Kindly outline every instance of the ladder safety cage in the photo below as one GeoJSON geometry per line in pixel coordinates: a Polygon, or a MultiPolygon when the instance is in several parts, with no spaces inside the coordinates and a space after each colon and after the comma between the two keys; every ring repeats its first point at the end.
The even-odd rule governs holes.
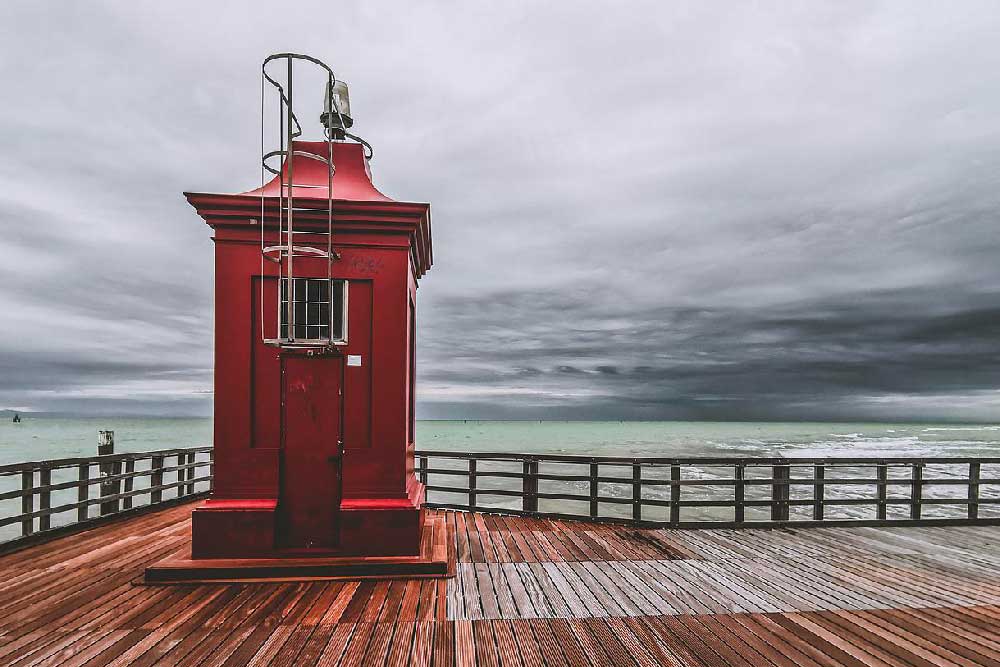
{"type": "Polygon", "coordinates": [[[345,130],[353,121],[342,112],[333,88],[338,82],[332,69],[320,60],[307,55],[292,53],[277,53],[266,57],[261,66],[261,201],[260,235],[261,277],[265,272],[265,260],[278,266],[278,292],[274,338],[267,337],[264,293],[266,281],[260,280],[260,307],[261,339],[265,344],[281,347],[328,347],[346,341],[346,281],[333,281],[333,262],[341,258],[333,246],[333,179],[334,175],[333,144],[349,138],[365,146],[365,159],[371,159],[373,152],[369,143],[345,130]],[[325,109],[321,116],[327,150],[327,157],[293,149],[293,141],[303,133],[293,105],[293,64],[295,60],[305,61],[321,68],[327,73],[325,109]],[[327,224],[325,232],[313,226],[307,229],[295,229],[295,188],[321,188],[315,184],[298,184],[294,182],[294,157],[314,160],[327,165],[327,224]],[[297,282],[318,279],[296,277],[295,258],[325,259],[327,263],[326,278],[328,292],[331,296],[329,307],[329,318],[324,327],[316,327],[314,321],[297,322],[303,310],[294,297],[297,282]],[[266,199],[265,191],[267,172],[279,178],[276,243],[268,244],[265,227],[266,199]],[[279,130],[278,149],[267,151],[265,137],[266,91],[268,84],[278,93],[277,115],[279,130]],[[268,73],[268,64],[285,60],[285,78],[283,82],[268,73]],[[334,311],[333,293],[340,290],[342,297],[338,300],[343,312],[338,323],[334,311]],[[308,332],[326,331],[326,336],[310,337],[308,332]],[[325,248],[316,243],[316,239],[325,239],[325,248]],[[277,168],[268,162],[280,158],[277,168]],[[304,331],[308,333],[305,337],[296,335],[304,331]],[[341,336],[335,336],[339,324],[341,336]]]}

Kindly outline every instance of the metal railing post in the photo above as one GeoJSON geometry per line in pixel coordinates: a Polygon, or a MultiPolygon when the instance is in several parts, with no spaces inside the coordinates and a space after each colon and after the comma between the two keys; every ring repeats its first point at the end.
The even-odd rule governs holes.
{"type": "MultiPolygon", "coordinates": [[[[41,489],[39,493],[39,510],[44,513],[51,508],[51,493],[49,489],[45,488],[51,485],[51,470],[48,466],[44,465],[39,469],[39,485],[41,489]]],[[[39,531],[49,530],[51,526],[51,514],[45,513],[39,517],[39,531]]]]}
{"type": "Polygon", "coordinates": [[[79,502],[77,517],[78,522],[82,522],[88,520],[88,505],[84,504],[89,498],[89,463],[81,463],[78,467],[78,482],[77,486],[78,492],[78,504],[79,502]]]}
{"type": "Polygon", "coordinates": [[[734,521],[738,524],[745,523],[745,465],[741,460],[734,468],[734,478],[735,482],[734,495],[734,521]]]}
{"type": "Polygon", "coordinates": [[[681,469],[679,465],[673,464],[670,468],[670,477],[671,481],[670,488],[669,520],[670,524],[675,526],[679,524],[680,520],[680,508],[681,486],[679,483],[681,480],[681,469]]]}
{"type": "Polygon", "coordinates": [[[477,505],[477,460],[471,457],[468,461],[468,487],[469,485],[468,501],[470,508],[475,508],[477,505]]]}
{"type": "Polygon", "coordinates": [[[188,482],[185,487],[186,495],[192,495],[194,492],[194,483],[196,466],[195,468],[195,453],[190,453],[185,456],[186,461],[186,465],[190,466],[185,471],[186,475],[185,475],[188,482]]]}
{"type": "Polygon", "coordinates": [[[822,521],[824,518],[825,502],[825,468],[824,464],[814,464],[813,469],[813,521],[822,521]]]}
{"type": "MultiPolygon", "coordinates": [[[[101,479],[100,486],[100,496],[104,498],[110,496],[116,496],[120,490],[120,480],[108,480],[109,477],[120,475],[121,471],[121,462],[106,462],[102,461],[99,466],[101,479]]],[[[99,432],[97,452],[100,457],[114,454],[114,431],[104,430],[99,432]]],[[[119,508],[119,503],[117,498],[100,503],[100,516],[116,513],[119,508]]]]}
{"type": "MultiPolygon", "coordinates": [[[[128,476],[124,481],[124,492],[128,494],[133,491],[134,483],[134,476],[135,459],[128,459],[125,464],[125,472],[128,476]]],[[[123,509],[131,509],[133,506],[133,496],[127,495],[122,500],[122,505],[123,509]]]]}
{"type": "Polygon", "coordinates": [[[787,521],[789,518],[789,506],[788,502],[790,495],[789,493],[790,467],[787,463],[781,463],[772,465],[771,520],[779,522],[787,521]]]}
{"type": "Polygon", "coordinates": [[[642,467],[640,463],[633,463],[632,468],[632,520],[639,523],[642,519],[642,467]]]}
{"type": "Polygon", "coordinates": [[[183,468],[186,458],[185,454],[178,454],[176,457],[176,497],[179,498],[184,495],[185,487],[183,483],[185,480],[185,469],[183,468]]]}
{"type": "Polygon", "coordinates": [[[33,520],[29,515],[33,513],[34,497],[33,481],[34,473],[30,469],[22,472],[21,488],[22,494],[21,510],[24,517],[21,522],[21,534],[25,537],[31,535],[33,531],[33,520]]]}
{"type": "Polygon", "coordinates": [[[924,464],[922,462],[913,464],[911,472],[910,520],[920,520],[922,515],[923,474],[923,470],[924,464]]]}
{"type": "Polygon", "coordinates": [[[877,476],[877,520],[884,521],[887,519],[887,476],[888,465],[881,463],[876,466],[877,476]]]}
{"type": "Polygon", "coordinates": [[[590,463],[589,480],[589,514],[590,518],[595,519],[599,516],[599,503],[598,499],[599,495],[599,463],[590,463]]]}
{"type": "Polygon", "coordinates": [[[534,513],[538,511],[537,485],[538,461],[532,458],[528,458],[523,461],[522,468],[522,511],[534,513]]]}
{"type": "Polygon", "coordinates": [[[981,464],[978,462],[973,462],[969,464],[969,474],[968,493],[967,497],[968,501],[967,514],[967,518],[973,520],[978,519],[979,511],[980,478],[981,474],[981,464]]]}
{"type": "Polygon", "coordinates": [[[162,489],[157,488],[163,485],[163,479],[164,455],[153,455],[151,464],[150,490],[150,504],[156,504],[162,502],[162,489]]]}

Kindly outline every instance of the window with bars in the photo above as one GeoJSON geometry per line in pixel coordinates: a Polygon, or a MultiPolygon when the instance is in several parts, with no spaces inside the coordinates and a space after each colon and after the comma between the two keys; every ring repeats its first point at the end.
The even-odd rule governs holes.
{"type": "MultiPolygon", "coordinates": [[[[343,341],[345,337],[346,281],[308,278],[292,278],[292,302],[294,326],[293,331],[295,340],[318,340],[343,341]]],[[[288,311],[289,292],[288,287],[289,281],[286,277],[281,282],[280,317],[280,337],[285,340],[289,340],[288,311]]]]}

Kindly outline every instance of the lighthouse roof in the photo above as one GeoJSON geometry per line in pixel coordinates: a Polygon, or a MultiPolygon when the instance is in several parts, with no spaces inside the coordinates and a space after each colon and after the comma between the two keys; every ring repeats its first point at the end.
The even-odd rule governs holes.
{"type": "Polygon", "coordinates": [[[373,184],[363,145],[349,142],[293,141],[290,158],[284,160],[279,174],[259,188],[245,192],[228,194],[185,192],[185,197],[203,219],[215,229],[226,228],[231,233],[244,233],[238,230],[258,229],[257,224],[272,229],[281,225],[282,212],[289,204],[281,198],[281,183],[287,179],[290,166],[296,225],[300,229],[321,229],[327,226],[330,176],[328,167],[330,150],[333,154],[332,201],[333,223],[339,234],[353,229],[360,233],[376,231],[380,233],[402,232],[409,235],[417,278],[429,269],[432,262],[430,208],[428,204],[393,200],[380,192],[373,184]]]}
{"type": "Polygon", "coordinates": [[[328,199],[329,177],[328,166],[331,149],[334,167],[333,180],[333,198],[338,200],[357,201],[394,201],[379,191],[372,182],[368,161],[364,154],[364,146],[353,142],[293,141],[291,158],[283,161],[280,175],[275,175],[273,179],[262,187],[241,194],[256,196],[279,196],[282,182],[287,182],[289,169],[292,176],[292,196],[296,199],[328,199]]]}

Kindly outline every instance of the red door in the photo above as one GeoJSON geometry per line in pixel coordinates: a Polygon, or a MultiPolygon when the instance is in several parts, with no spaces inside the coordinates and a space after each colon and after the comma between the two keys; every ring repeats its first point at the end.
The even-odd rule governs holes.
{"type": "Polygon", "coordinates": [[[338,544],[337,518],[340,498],[341,432],[341,403],[342,359],[338,357],[310,357],[287,355],[282,357],[283,448],[281,496],[279,506],[281,521],[281,541],[286,549],[328,549],[338,544]]]}

